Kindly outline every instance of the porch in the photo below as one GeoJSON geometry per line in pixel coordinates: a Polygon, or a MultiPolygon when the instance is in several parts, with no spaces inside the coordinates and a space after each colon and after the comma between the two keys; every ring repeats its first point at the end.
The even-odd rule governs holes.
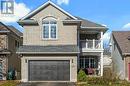
{"type": "Polygon", "coordinates": [[[93,31],[89,30],[91,31],[85,30],[80,30],[80,35],[79,36],[80,42],[79,40],[80,50],[83,52],[102,52],[103,50],[103,32],[101,31],[93,31]]]}
{"type": "Polygon", "coordinates": [[[86,49],[101,49],[102,48],[101,45],[101,40],[94,40],[96,39],[89,40],[85,39],[87,40],[80,40],[81,44],[81,49],[82,47],[83,51],[86,49]]]}
{"type": "Polygon", "coordinates": [[[79,63],[80,69],[84,70],[87,75],[96,76],[102,76],[102,73],[101,70],[102,72],[101,67],[102,69],[101,64],[101,58],[98,56],[80,56],[80,57],[79,63]]]}

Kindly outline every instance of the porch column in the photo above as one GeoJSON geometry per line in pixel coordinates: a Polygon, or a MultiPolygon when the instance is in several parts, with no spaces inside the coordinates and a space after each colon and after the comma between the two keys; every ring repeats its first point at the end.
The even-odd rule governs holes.
{"type": "Polygon", "coordinates": [[[103,52],[101,52],[100,62],[100,66],[101,70],[100,69],[101,73],[100,71],[102,77],[103,75],[103,52]]]}
{"type": "Polygon", "coordinates": [[[93,49],[95,49],[95,39],[93,39],[93,49]]]}
{"type": "Polygon", "coordinates": [[[85,48],[88,48],[88,39],[86,39],[85,43],[85,45],[86,43],[85,48]]]}
{"type": "Polygon", "coordinates": [[[103,49],[103,31],[101,31],[100,35],[101,39],[100,37],[101,43],[101,49],[103,49]]]}

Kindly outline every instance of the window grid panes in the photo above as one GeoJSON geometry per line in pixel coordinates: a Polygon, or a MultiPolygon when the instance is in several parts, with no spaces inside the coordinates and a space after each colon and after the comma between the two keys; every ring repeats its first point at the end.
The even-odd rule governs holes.
{"type": "Polygon", "coordinates": [[[80,68],[84,68],[84,60],[82,59],[80,59],[80,68]]]}
{"type": "Polygon", "coordinates": [[[51,27],[51,38],[56,38],[56,26],[54,25],[52,26],[51,27]]]}
{"type": "Polygon", "coordinates": [[[43,38],[50,39],[56,39],[57,37],[57,25],[56,21],[43,21],[43,38]]]}
{"type": "Polygon", "coordinates": [[[97,66],[96,62],[96,58],[92,57],[84,57],[80,58],[80,68],[96,68],[97,67],[96,64],[97,66]]]}
{"type": "Polygon", "coordinates": [[[43,37],[45,38],[49,38],[49,26],[46,25],[42,28],[44,28],[43,31],[43,35],[44,33],[43,37]]]}

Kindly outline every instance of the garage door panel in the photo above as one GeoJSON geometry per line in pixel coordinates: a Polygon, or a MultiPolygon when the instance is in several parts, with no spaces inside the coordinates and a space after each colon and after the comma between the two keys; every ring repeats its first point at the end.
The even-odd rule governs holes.
{"type": "Polygon", "coordinates": [[[29,61],[29,81],[69,81],[70,79],[70,61],[68,60],[64,61],[29,61]]]}

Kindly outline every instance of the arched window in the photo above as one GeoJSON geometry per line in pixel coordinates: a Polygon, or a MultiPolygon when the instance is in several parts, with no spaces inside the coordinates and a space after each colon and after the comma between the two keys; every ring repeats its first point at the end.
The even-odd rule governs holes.
{"type": "Polygon", "coordinates": [[[43,39],[56,39],[57,37],[57,24],[56,20],[52,19],[48,19],[50,20],[44,20],[42,21],[43,27],[43,39]]]}

